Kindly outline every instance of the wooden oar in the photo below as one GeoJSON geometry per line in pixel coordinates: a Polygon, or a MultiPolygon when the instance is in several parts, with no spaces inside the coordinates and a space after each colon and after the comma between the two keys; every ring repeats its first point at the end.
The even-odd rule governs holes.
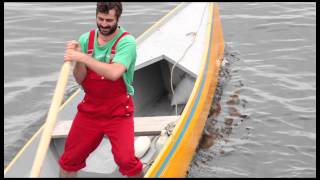
{"type": "Polygon", "coordinates": [[[51,139],[51,135],[54,129],[58,112],[59,112],[59,108],[63,99],[65,89],[69,75],[70,70],[71,66],[71,62],[65,62],[62,67],[61,69],[60,76],[58,80],[54,94],[50,108],[47,117],[45,124],[45,125],[38,147],[35,158],[33,164],[30,177],[39,177],[43,163],[44,160],[46,156],[47,152],[51,139]]]}

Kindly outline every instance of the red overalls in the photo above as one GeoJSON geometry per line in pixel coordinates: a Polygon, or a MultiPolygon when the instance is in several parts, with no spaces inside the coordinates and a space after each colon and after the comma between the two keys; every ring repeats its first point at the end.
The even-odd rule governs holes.
{"type": "MultiPolygon", "coordinates": [[[[133,176],[141,172],[142,168],[142,164],[139,159],[134,156],[134,129],[133,116],[134,108],[132,98],[127,92],[126,86],[122,77],[115,81],[108,80],[88,68],[86,77],[82,83],[82,86],[85,92],[85,96],[82,102],[78,106],[78,110],[65,143],[65,150],[59,161],[60,166],[67,171],[77,171],[86,166],[85,162],[90,153],[96,149],[105,135],[108,137],[112,146],[112,151],[115,161],[119,167],[119,171],[124,175],[129,176],[133,176]]],[[[88,54],[91,54],[93,49],[94,31],[91,31],[89,39],[88,54]]],[[[115,53],[115,47],[120,39],[128,33],[125,32],[118,38],[112,47],[110,63],[112,63],[112,58],[115,53]]]]}

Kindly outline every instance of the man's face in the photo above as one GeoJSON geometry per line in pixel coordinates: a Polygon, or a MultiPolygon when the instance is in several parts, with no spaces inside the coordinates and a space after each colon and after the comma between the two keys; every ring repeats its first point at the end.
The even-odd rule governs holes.
{"type": "Polygon", "coordinates": [[[112,35],[110,34],[114,33],[118,26],[118,21],[116,15],[116,11],[114,9],[110,9],[112,10],[109,10],[108,14],[98,12],[97,17],[97,26],[101,34],[105,36],[112,35]]]}

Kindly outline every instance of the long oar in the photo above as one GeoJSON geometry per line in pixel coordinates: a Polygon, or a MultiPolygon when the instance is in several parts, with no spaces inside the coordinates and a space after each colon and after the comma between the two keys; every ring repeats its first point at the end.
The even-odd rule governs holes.
{"type": "Polygon", "coordinates": [[[41,139],[40,140],[36,154],[32,168],[31,173],[31,177],[39,177],[44,159],[45,159],[50,142],[52,133],[56,122],[57,115],[59,111],[59,108],[63,99],[65,89],[69,75],[70,70],[71,66],[71,62],[65,62],[62,67],[61,70],[59,79],[57,83],[56,87],[52,101],[47,117],[41,139]]]}

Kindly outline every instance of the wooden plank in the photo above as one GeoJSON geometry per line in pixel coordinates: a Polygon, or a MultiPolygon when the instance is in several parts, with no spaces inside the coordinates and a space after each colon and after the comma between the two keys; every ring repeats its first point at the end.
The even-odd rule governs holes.
{"type": "MultiPolygon", "coordinates": [[[[172,122],[174,122],[178,120],[180,116],[152,116],[150,117],[136,117],[134,118],[134,122],[135,136],[155,136],[160,134],[162,129],[168,124],[172,122]]],[[[68,134],[72,124],[72,120],[64,120],[57,122],[57,123],[54,130],[52,134],[52,138],[65,138],[68,134]]]]}
{"type": "Polygon", "coordinates": [[[162,129],[164,129],[166,125],[172,122],[174,122],[178,120],[180,116],[154,116],[150,117],[135,117],[134,120],[135,135],[138,136],[155,136],[160,134],[162,129]]]}

